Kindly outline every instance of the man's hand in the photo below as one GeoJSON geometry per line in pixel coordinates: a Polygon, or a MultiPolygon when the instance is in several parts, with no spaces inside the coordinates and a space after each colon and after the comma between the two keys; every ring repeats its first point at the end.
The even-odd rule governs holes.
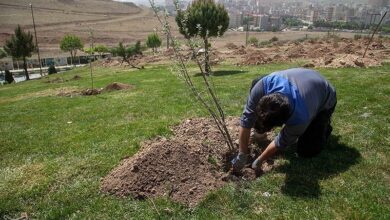
{"type": "Polygon", "coordinates": [[[267,147],[263,153],[252,163],[252,168],[256,171],[261,171],[261,167],[264,160],[265,161],[269,158],[273,156],[277,152],[277,148],[275,144],[275,141],[272,141],[267,147]]]}
{"type": "Polygon", "coordinates": [[[260,158],[260,157],[258,158],[253,162],[251,166],[252,168],[253,169],[257,172],[261,170],[262,162],[263,162],[260,158]]]}
{"type": "Polygon", "coordinates": [[[246,164],[249,156],[247,156],[249,155],[241,152],[231,161],[233,169],[233,172],[237,172],[241,170],[246,164]]]}

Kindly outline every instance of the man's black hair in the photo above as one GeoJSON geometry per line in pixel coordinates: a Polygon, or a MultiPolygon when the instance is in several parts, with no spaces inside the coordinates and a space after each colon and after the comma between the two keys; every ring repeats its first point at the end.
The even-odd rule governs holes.
{"type": "Polygon", "coordinates": [[[280,126],[287,122],[287,121],[290,116],[290,106],[288,98],[284,95],[279,93],[274,93],[262,97],[259,101],[256,108],[257,121],[256,122],[255,128],[259,133],[263,133],[271,130],[273,127],[280,126]]]}

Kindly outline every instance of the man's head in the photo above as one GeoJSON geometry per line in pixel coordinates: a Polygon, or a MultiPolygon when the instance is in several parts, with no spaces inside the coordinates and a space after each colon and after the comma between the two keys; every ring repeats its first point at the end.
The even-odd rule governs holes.
{"type": "Polygon", "coordinates": [[[257,120],[255,126],[256,132],[263,133],[269,131],[274,127],[283,125],[288,119],[290,115],[290,106],[289,101],[287,97],[279,93],[274,93],[262,97],[258,103],[256,109],[257,120]]]}

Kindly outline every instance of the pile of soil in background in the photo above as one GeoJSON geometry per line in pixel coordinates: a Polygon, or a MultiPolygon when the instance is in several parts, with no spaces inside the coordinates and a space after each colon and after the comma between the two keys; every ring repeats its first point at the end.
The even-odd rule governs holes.
{"type": "Polygon", "coordinates": [[[111,91],[124,90],[133,88],[133,86],[128,84],[121,83],[115,82],[112,83],[106,86],[103,90],[104,91],[111,91]]]}
{"type": "Polygon", "coordinates": [[[324,58],[320,58],[313,60],[308,64],[305,65],[308,67],[328,67],[332,68],[349,67],[355,67],[362,68],[379,66],[382,64],[381,63],[378,59],[366,57],[367,58],[362,58],[361,56],[349,54],[344,55],[334,56],[329,56],[324,58]]]}
{"type": "Polygon", "coordinates": [[[89,96],[101,94],[103,92],[108,92],[121,90],[132,89],[133,87],[132,85],[115,82],[109,84],[104,88],[85,89],[83,90],[67,90],[61,91],[56,95],[59,96],[71,97],[76,96],[89,96]]]}
{"type": "MultiPolygon", "coordinates": [[[[149,197],[160,197],[164,196],[169,197],[173,200],[187,205],[193,207],[206,196],[208,192],[212,191],[221,187],[229,180],[239,180],[226,173],[226,166],[232,157],[228,153],[228,148],[225,143],[223,138],[211,119],[199,118],[185,121],[173,129],[174,136],[169,139],[163,138],[159,138],[142,143],[142,147],[137,154],[129,158],[124,159],[121,164],[102,180],[101,191],[122,197],[131,196],[134,198],[143,199],[149,197]]],[[[228,117],[226,121],[228,128],[233,139],[237,140],[238,136],[239,118],[228,117]]],[[[256,177],[252,169],[245,169],[240,179],[252,179],[256,177]]],[[[271,139],[271,135],[263,137],[271,139]]]]}

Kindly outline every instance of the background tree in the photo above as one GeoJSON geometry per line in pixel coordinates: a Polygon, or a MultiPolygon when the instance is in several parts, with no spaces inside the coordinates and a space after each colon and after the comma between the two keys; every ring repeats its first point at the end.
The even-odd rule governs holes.
{"type": "Polygon", "coordinates": [[[5,81],[9,84],[15,81],[14,80],[12,73],[7,69],[6,71],[5,69],[5,81]]]}
{"type": "Polygon", "coordinates": [[[3,50],[5,49],[0,48],[0,59],[1,59],[7,56],[7,53],[3,50]]]}
{"type": "Polygon", "coordinates": [[[177,23],[179,28],[179,32],[187,39],[193,37],[198,36],[202,38],[204,44],[205,54],[205,71],[208,75],[210,73],[209,58],[209,38],[212,37],[222,36],[227,29],[229,24],[229,18],[228,14],[226,10],[222,4],[216,4],[214,0],[194,0],[188,7],[185,11],[178,10],[176,18],[177,23]]]}
{"type": "Polygon", "coordinates": [[[134,61],[136,55],[138,55],[142,54],[141,42],[139,41],[137,41],[135,45],[129,46],[125,46],[121,41],[116,48],[115,46],[111,51],[112,52],[114,56],[118,56],[122,58],[122,63],[124,62],[128,63],[131,67],[135,68],[140,69],[140,68],[134,65],[131,61],[134,61]]]}
{"type": "Polygon", "coordinates": [[[66,52],[70,52],[71,56],[71,63],[73,66],[73,62],[78,50],[82,50],[83,48],[83,43],[82,43],[80,38],[74,35],[67,35],[61,40],[60,44],[60,48],[61,50],[66,52]]]}
{"type": "Polygon", "coordinates": [[[103,54],[109,52],[109,49],[104,45],[98,45],[94,48],[95,52],[96,52],[98,53],[101,58],[103,54]]]}
{"type": "Polygon", "coordinates": [[[152,48],[153,52],[153,53],[157,52],[157,47],[160,47],[162,42],[160,37],[159,37],[157,33],[153,33],[149,35],[148,36],[146,41],[146,45],[150,48],[152,48]]]}
{"type": "Polygon", "coordinates": [[[31,56],[33,52],[34,52],[36,48],[34,43],[33,42],[33,37],[31,33],[29,32],[24,32],[21,28],[19,24],[18,26],[15,30],[15,34],[11,36],[11,39],[7,40],[4,48],[7,53],[8,54],[14,58],[23,60],[23,67],[25,72],[26,80],[30,80],[29,75],[27,69],[27,62],[26,58],[31,56]]]}

